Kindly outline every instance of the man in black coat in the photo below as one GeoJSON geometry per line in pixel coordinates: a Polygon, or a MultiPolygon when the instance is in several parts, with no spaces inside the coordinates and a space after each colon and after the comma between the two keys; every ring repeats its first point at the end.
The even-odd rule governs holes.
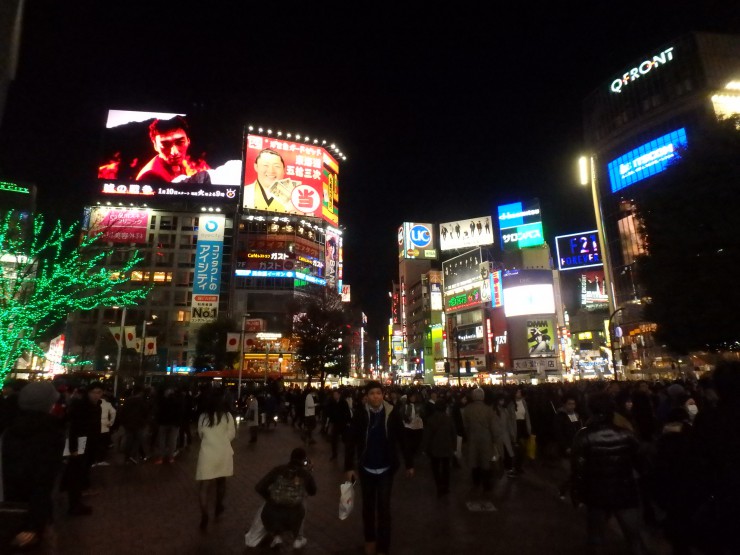
{"type": "Polygon", "coordinates": [[[413,478],[414,472],[413,456],[404,444],[404,431],[403,422],[399,411],[383,399],[383,388],[379,382],[369,382],[366,386],[367,404],[355,410],[345,445],[345,468],[347,475],[347,480],[353,482],[359,477],[362,493],[362,513],[366,555],[387,554],[389,550],[391,525],[390,502],[394,475],[399,466],[398,450],[402,452],[408,476],[413,478]]]}
{"type": "Polygon", "coordinates": [[[576,434],[572,449],[572,492],[574,502],[582,502],[588,507],[588,544],[596,549],[603,544],[607,521],[611,516],[615,516],[633,554],[648,553],[639,533],[642,526],[638,486],[635,474],[638,467],[638,441],[631,431],[613,425],[614,401],[606,394],[595,394],[589,401],[589,407],[592,417],[586,426],[576,434]]]}
{"type": "Polygon", "coordinates": [[[6,430],[3,437],[2,460],[4,492],[6,502],[22,503],[28,506],[28,511],[14,539],[15,547],[28,547],[39,542],[46,525],[51,522],[53,511],[52,493],[56,478],[61,468],[64,445],[64,432],[61,422],[49,413],[59,395],[50,382],[30,382],[18,393],[18,413],[6,430]]]}
{"type": "Polygon", "coordinates": [[[78,516],[92,514],[92,509],[82,503],[82,491],[90,488],[90,468],[94,462],[101,433],[101,406],[100,402],[104,389],[102,384],[98,382],[93,382],[82,392],[82,396],[71,403],[68,410],[69,431],[68,435],[70,455],[62,484],[68,494],[70,515],[78,516]]]}
{"type": "MultiPolygon", "coordinates": [[[[557,445],[559,455],[568,475],[569,475],[570,459],[573,442],[577,432],[583,428],[583,424],[580,416],[576,411],[577,402],[575,396],[567,393],[563,398],[562,405],[555,415],[554,426],[554,435],[557,445]]],[[[566,493],[570,487],[570,480],[566,479],[559,487],[559,492],[561,499],[564,499],[566,493]]]]}

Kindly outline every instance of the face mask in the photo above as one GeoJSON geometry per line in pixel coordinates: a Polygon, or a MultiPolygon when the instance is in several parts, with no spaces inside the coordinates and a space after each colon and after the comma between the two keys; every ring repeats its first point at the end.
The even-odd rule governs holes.
{"type": "Polygon", "coordinates": [[[698,412],[698,407],[695,405],[688,405],[687,408],[688,414],[693,417],[694,415],[695,417],[698,412]]]}

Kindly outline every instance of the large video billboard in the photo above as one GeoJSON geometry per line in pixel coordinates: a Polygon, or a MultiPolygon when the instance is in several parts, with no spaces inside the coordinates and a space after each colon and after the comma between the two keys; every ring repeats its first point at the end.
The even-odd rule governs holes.
{"type": "Polygon", "coordinates": [[[498,218],[501,235],[501,243],[503,251],[509,251],[529,247],[538,246],[544,244],[544,237],[539,200],[533,199],[526,202],[517,202],[498,206],[498,218]]]}
{"type": "Polygon", "coordinates": [[[433,223],[422,223],[404,222],[398,231],[399,258],[412,259],[437,259],[437,251],[435,247],[433,223]]]}
{"type": "Polygon", "coordinates": [[[206,198],[214,197],[226,202],[235,201],[241,178],[241,157],[239,143],[229,136],[214,136],[208,121],[201,117],[190,118],[187,114],[146,111],[109,110],[102,142],[102,152],[98,167],[98,176],[103,194],[120,195],[157,196],[161,189],[163,197],[190,196],[192,192],[200,190],[200,194],[194,195],[206,198]],[[227,194],[226,188],[232,188],[231,192],[227,194]]]}
{"type": "Polygon", "coordinates": [[[608,163],[607,168],[612,192],[616,192],[635,183],[665,170],[669,164],[680,158],[680,150],[687,147],[688,143],[685,128],[680,128],[657,138],[634,149],[608,163]]]}
{"type": "Polygon", "coordinates": [[[526,320],[526,326],[528,353],[530,357],[545,357],[554,355],[556,338],[554,331],[554,326],[553,319],[545,318],[547,319],[526,320]]]}
{"type": "Polygon", "coordinates": [[[199,226],[196,247],[190,322],[192,326],[215,321],[217,317],[220,297],[222,260],[223,256],[225,219],[224,215],[202,215],[199,220],[199,226]]]}
{"type": "Polygon", "coordinates": [[[334,225],[338,225],[338,162],[323,147],[284,140],[276,137],[268,137],[249,134],[247,138],[244,169],[243,207],[272,212],[297,214],[305,216],[320,218],[334,225]]]}
{"type": "Polygon", "coordinates": [[[88,230],[88,236],[101,235],[100,241],[125,244],[136,243],[146,243],[149,225],[149,210],[131,210],[94,207],[91,211],[88,230]]]}
{"type": "Polygon", "coordinates": [[[491,245],[494,243],[493,226],[490,215],[466,220],[448,222],[440,224],[440,250],[443,251],[455,249],[469,248],[477,246],[491,245]]]}
{"type": "Polygon", "coordinates": [[[528,315],[555,314],[555,305],[552,270],[504,270],[502,279],[503,283],[504,309],[506,317],[510,317],[528,315]]]}
{"type": "Polygon", "coordinates": [[[594,230],[568,235],[556,236],[555,240],[559,270],[570,270],[591,267],[603,266],[598,230],[594,230]]]}

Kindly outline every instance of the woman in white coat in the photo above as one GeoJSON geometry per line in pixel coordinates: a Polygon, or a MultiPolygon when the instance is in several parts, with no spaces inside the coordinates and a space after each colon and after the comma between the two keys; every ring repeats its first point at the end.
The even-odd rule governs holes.
{"type": "Polygon", "coordinates": [[[223,388],[211,389],[205,410],[199,417],[198,424],[198,432],[201,442],[196,471],[196,481],[199,481],[199,496],[201,512],[201,529],[206,529],[209,520],[208,509],[208,499],[212,484],[215,484],[216,498],[215,517],[217,518],[224,510],[223,502],[225,493],[226,477],[233,475],[233,450],[231,443],[235,436],[236,431],[234,418],[228,410],[223,388]]]}

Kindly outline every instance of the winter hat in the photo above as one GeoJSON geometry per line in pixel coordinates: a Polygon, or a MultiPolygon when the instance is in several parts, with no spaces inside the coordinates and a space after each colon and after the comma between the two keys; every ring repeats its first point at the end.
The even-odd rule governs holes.
{"type": "Polygon", "coordinates": [[[302,448],[299,447],[292,450],[290,457],[290,464],[295,465],[302,465],[307,459],[307,455],[306,451],[302,448]]]}
{"type": "Polygon", "coordinates": [[[22,410],[44,412],[49,412],[59,397],[59,394],[50,382],[41,381],[37,382],[31,382],[22,388],[19,394],[18,401],[19,408],[22,410]]]}
{"type": "Polygon", "coordinates": [[[685,390],[683,386],[679,384],[675,383],[668,387],[666,391],[669,397],[676,398],[684,394],[685,390]]]}
{"type": "Polygon", "coordinates": [[[471,396],[473,401],[480,401],[484,400],[485,396],[483,389],[479,388],[475,388],[472,392],[471,396]]]}

